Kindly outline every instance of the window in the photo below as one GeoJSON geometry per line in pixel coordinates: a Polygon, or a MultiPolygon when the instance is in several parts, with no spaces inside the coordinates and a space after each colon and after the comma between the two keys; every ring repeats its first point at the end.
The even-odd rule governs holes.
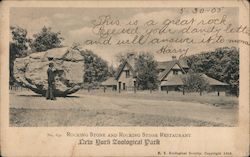
{"type": "Polygon", "coordinates": [[[178,71],[177,70],[173,70],[173,75],[178,75],[178,71]]]}
{"type": "Polygon", "coordinates": [[[159,69],[158,72],[160,73],[164,71],[166,69],[159,69]]]}
{"type": "Polygon", "coordinates": [[[124,71],[126,72],[126,78],[130,77],[130,71],[128,70],[124,71]]]}

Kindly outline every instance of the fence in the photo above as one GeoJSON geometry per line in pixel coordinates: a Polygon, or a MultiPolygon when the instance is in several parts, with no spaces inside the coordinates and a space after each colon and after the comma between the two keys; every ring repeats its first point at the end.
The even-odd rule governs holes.
{"type": "Polygon", "coordinates": [[[13,85],[11,86],[10,84],[9,89],[11,91],[30,91],[30,89],[20,86],[13,85]]]}
{"type": "MultiPolygon", "coordinates": [[[[167,91],[169,92],[164,91],[152,90],[135,90],[137,91],[129,90],[121,90],[120,93],[145,93],[156,94],[173,95],[183,95],[183,92],[181,91],[167,91]]],[[[119,93],[119,91],[111,88],[105,88],[99,87],[101,88],[94,88],[82,89],[78,92],[81,93],[108,93],[106,94],[111,93],[109,94],[115,93],[119,93]]],[[[9,86],[9,90],[14,92],[15,91],[32,91],[29,89],[21,86],[13,85],[11,86],[9,86]]],[[[225,92],[220,92],[220,94],[219,94],[216,92],[204,92],[203,91],[202,96],[204,95],[225,96],[235,96],[225,92]]],[[[185,95],[201,95],[197,92],[186,92],[185,95]]]]}
{"type": "Polygon", "coordinates": [[[209,92],[203,91],[201,95],[200,92],[187,92],[183,93],[183,91],[168,91],[150,90],[135,90],[137,91],[131,90],[120,90],[120,93],[119,90],[114,90],[111,88],[91,88],[87,89],[82,89],[78,92],[81,93],[99,94],[97,93],[102,94],[100,93],[107,94],[116,94],[114,93],[120,94],[118,93],[123,94],[121,93],[125,94],[134,93],[136,96],[136,93],[140,94],[143,93],[154,94],[167,95],[171,96],[172,95],[185,95],[190,96],[188,95],[199,96],[235,96],[230,94],[226,92],[220,92],[218,93],[217,91],[209,92]]]}

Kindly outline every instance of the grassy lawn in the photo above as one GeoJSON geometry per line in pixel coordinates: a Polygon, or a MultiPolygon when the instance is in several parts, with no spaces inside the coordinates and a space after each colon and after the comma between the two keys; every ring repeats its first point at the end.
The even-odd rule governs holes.
{"type": "Polygon", "coordinates": [[[106,126],[209,126],[230,126],[225,124],[221,123],[202,121],[204,120],[198,120],[179,117],[169,116],[164,116],[145,114],[138,114],[118,111],[110,110],[102,110],[96,111],[69,109],[58,109],[60,110],[52,109],[53,110],[43,109],[39,110],[33,109],[10,109],[10,122],[11,126],[22,126],[26,127],[33,126],[31,127],[46,126],[106,126]]]}
{"type": "Polygon", "coordinates": [[[63,98],[59,98],[55,101],[49,101],[42,97],[31,92],[12,92],[10,95],[10,126],[21,127],[54,126],[223,126],[236,126],[238,122],[238,99],[234,97],[205,95],[201,96],[193,94],[182,95],[181,93],[161,93],[155,92],[151,93],[148,91],[134,93],[132,92],[124,92],[120,93],[108,91],[104,93],[105,92],[98,90],[100,91],[81,91],[69,97],[63,98]]]}
{"type": "Polygon", "coordinates": [[[96,95],[110,97],[127,97],[135,99],[139,99],[160,100],[175,101],[192,102],[196,102],[204,104],[208,104],[218,106],[223,106],[227,107],[238,106],[238,98],[234,96],[226,96],[220,95],[222,96],[217,96],[216,94],[212,95],[211,93],[206,93],[201,96],[197,93],[185,93],[185,95],[182,94],[182,92],[171,92],[167,93],[163,91],[162,92],[156,91],[152,91],[152,93],[149,92],[151,91],[138,91],[135,93],[132,91],[125,91],[127,92],[121,91],[121,93],[120,93],[116,91],[106,91],[104,94],[103,90],[90,90],[90,92],[86,91],[87,90],[83,90],[78,92],[79,93],[91,95],[96,95]]]}

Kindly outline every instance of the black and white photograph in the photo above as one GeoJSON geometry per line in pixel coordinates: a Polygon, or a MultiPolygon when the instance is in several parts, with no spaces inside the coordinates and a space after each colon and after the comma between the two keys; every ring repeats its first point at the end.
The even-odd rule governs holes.
{"type": "Polygon", "coordinates": [[[239,24],[239,9],[234,7],[178,8],[54,8],[22,8],[14,7],[10,9],[9,48],[9,126],[14,127],[95,126],[138,126],[143,127],[147,126],[174,127],[182,126],[187,127],[236,127],[238,123],[239,99],[239,47],[238,32],[249,33],[249,29],[239,24]]]}
{"type": "Polygon", "coordinates": [[[176,1],[168,0],[129,0],[63,1],[59,0],[51,1],[35,1],[31,0],[9,1],[0,1],[0,126],[0,156],[9,157],[70,157],[81,156],[140,157],[144,156],[169,157],[244,157],[249,156],[249,99],[250,49],[249,4],[248,0],[233,0],[229,1],[219,0],[180,0],[176,1]]]}

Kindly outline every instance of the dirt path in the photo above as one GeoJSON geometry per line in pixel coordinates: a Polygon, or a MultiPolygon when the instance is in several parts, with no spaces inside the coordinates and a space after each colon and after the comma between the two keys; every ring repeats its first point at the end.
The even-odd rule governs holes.
{"type": "MultiPolygon", "coordinates": [[[[189,102],[176,101],[156,100],[152,100],[132,99],[128,97],[124,98],[110,97],[90,95],[75,94],[74,96],[65,98],[59,98],[55,101],[49,101],[42,97],[36,96],[29,92],[24,92],[22,93],[10,94],[10,108],[14,109],[18,109],[47,110],[84,110],[85,113],[94,111],[97,113],[101,113],[105,114],[109,117],[115,113],[127,114],[133,117],[137,115],[143,116],[145,120],[146,119],[155,117],[159,117],[156,119],[171,117],[177,117],[181,119],[187,119],[197,121],[202,121],[216,123],[220,123],[226,125],[235,125],[237,122],[237,108],[223,108],[199,103],[189,102]]],[[[116,117],[119,117],[119,114],[115,114],[116,117]]],[[[105,115],[103,118],[105,119],[105,115]]]]}

